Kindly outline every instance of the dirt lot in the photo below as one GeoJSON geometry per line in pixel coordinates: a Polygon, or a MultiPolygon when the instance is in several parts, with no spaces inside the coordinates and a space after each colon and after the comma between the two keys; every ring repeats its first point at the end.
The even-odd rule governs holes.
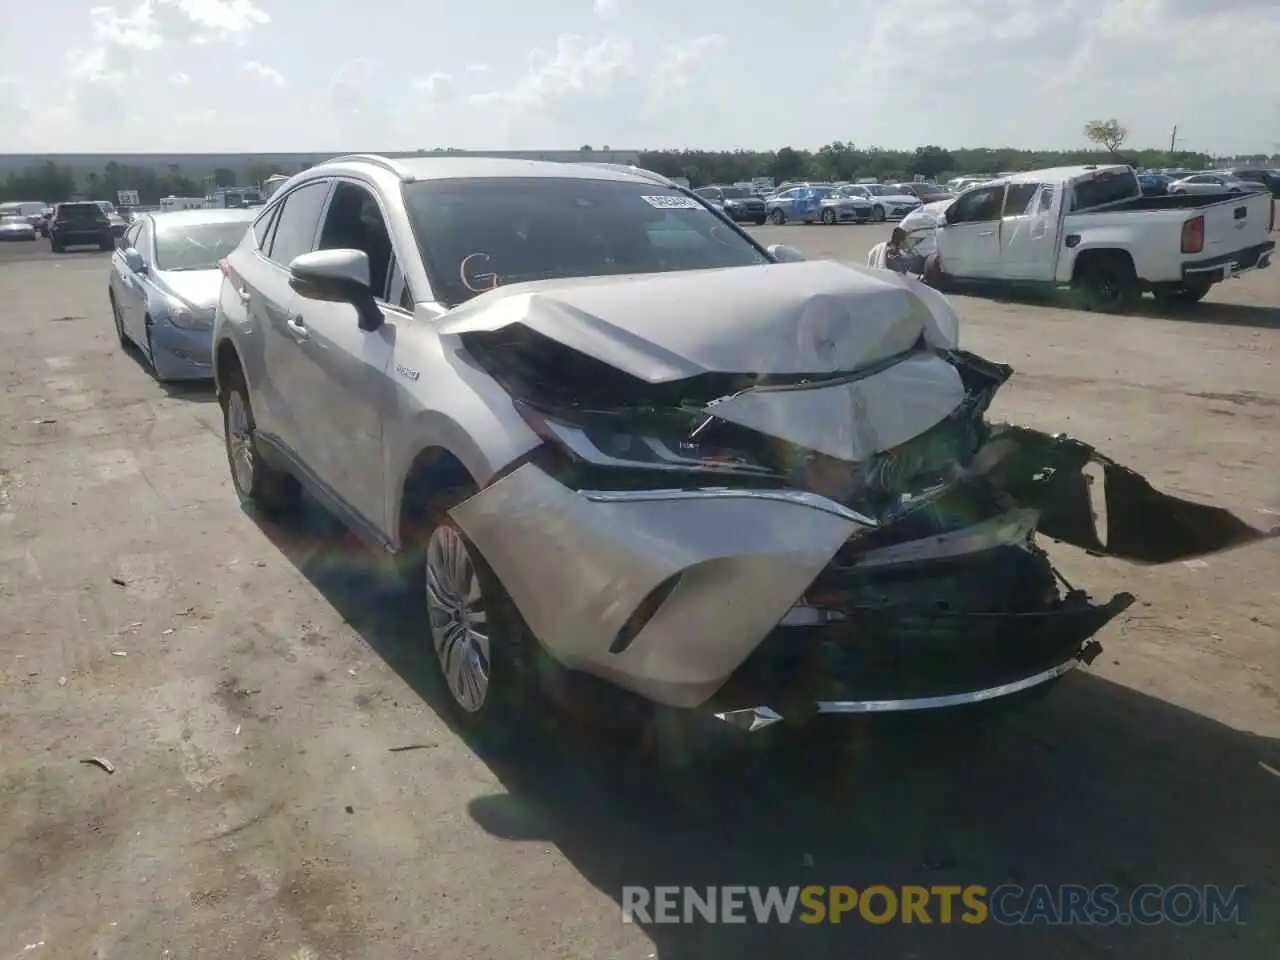
{"type": "MultiPolygon", "coordinates": [[[[986,957],[1275,958],[1280,937],[1280,652],[1280,544],[1271,542],[1169,569],[1135,569],[1058,549],[1067,578],[1100,594],[1127,588],[1142,601],[1101,636],[1106,654],[1025,715],[984,728],[961,746],[926,735],[860,735],[833,744],[799,739],[791,756],[771,754],[720,785],[720,806],[703,817],[664,802],[645,777],[575,738],[514,761],[482,758],[438,719],[417,626],[370,556],[324,527],[262,529],[237,508],[223,457],[220,414],[206,390],[166,390],[116,344],[106,304],[106,254],[48,256],[44,244],[0,253],[0,683],[0,957],[232,958],[236,960],[539,957],[693,960],[986,957]],[[845,923],[840,926],[623,925],[618,906],[623,885],[1024,883],[1249,885],[1247,926],[1067,928],[845,923]],[[80,761],[105,756],[114,775],[80,761]]],[[[1077,435],[1178,493],[1231,507],[1258,525],[1280,524],[1280,267],[1228,285],[1179,318],[1094,316],[1044,305],[960,297],[964,346],[1017,367],[994,413],[1077,435]]],[[[858,263],[884,228],[778,227],[760,235],[858,263]]]]}

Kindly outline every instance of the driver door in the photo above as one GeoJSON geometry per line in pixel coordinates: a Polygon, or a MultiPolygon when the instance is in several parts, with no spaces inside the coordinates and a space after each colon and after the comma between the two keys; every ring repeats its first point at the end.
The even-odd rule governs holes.
{"type": "Polygon", "coordinates": [[[1000,224],[1004,202],[1005,186],[1001,185],[977,188],[959,198],[948,208],[943,222],[937,232],[938,251],[942,269],[948,275],[961,278],[992,279],[1000,277],[1001,255],[1000,224]]]}
{"type": "Polygon", "coordinates": [[[1057,259],[1057,222],[1062,192],[1059,186],[1051,184],[1019,183],[1010,185],[1006,194],[1004,216],[1001,223],[1002,259],[1002,275],[1004,279],[1030,281],[1050,281],[1054,279],[1057,259]]]}

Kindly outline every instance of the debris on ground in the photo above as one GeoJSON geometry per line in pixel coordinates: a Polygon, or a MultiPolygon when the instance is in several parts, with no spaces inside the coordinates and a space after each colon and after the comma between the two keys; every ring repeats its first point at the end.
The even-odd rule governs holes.
{"type": "Polygon", "coordinates": [[[124,579],[117,577],[111,577],[110,579],[112,583],[118,586],[122,587],[126,587],[127,583],[124,579]]]}
{"type": "Polygon", "coordinates": [[[84,764],[97,766],[109,774],[114,774],[115,769],[112,763],[104,757],[97,756],[83,759],[80,762],[84,764]]]}
{"type": "Polygon", "coordinates": [[[111,656],[122,657],[127,657],[127,651],[121,650],[116,650],[111,652],[111,656]]]}
{"type": "Polygon", "coordinates": [[[405,752],[433,748],[438,745],[434,743],[419,743],[415,744],[403,745],[389,748],[389,752],[405,752]]]}

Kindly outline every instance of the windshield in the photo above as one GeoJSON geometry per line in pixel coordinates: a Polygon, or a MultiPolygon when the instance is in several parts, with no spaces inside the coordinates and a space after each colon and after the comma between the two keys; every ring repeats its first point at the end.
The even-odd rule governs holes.
{"type": "Polygon", "coordinates": [[[864,188],[874,196],[885,196],[896,195],[899,191],[884,185],[874,184],[876,185],[868,185],[864,188]]]}
{"type": "Polygon", "coordinates": [[[216,270],[218,261],[234,250],[244,237],[249,225],[248,219],[205,223],[197,223],[163,226],[158,229],[155,238],[155,268],[164,271],[216,270]]]}
{"type": "Polygon", "coordinates": [[[747,198],[753,195],[751,190],[741,187],[726,187],[722,189],[723,197],[731,199],[736,199],[747,198]]]}
{"type": "Polygon", "coordinates": [[[694,270],[770,263],[764,253],[712,211],[684,193],[654,184],[570,178],[424,180],[404,186],[405,202],[431,283],[441,301],[453,306],[497,286],[537,280],[694,270]]]}
{"type": "Polygon", "coordinates": [[[23,218],[19,216],[9,215],[0,216],[0,223],[12,224],[13,223],[20,223],[25,224],[27,221],[23,218]]]}

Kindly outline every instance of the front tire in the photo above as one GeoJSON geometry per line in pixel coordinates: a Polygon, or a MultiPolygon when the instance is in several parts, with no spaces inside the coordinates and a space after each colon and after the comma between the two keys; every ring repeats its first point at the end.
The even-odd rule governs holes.
{"type": "Polygon", "coordinates": [[[234,488],[242,504],[270,516],[274,516],[296,503],[300,495],[300,486],[293,476],[270,466],[262,457],[256,442],[256,424],[243,376],[238,370],[230,376],[220,401],[223,410],[225,445],[234,488]]]}
{"type": "Polygon", "coordinates": [[[830,209],[827,209],[822,212],[821,218],[823,225],[834,225],[836,222],[836,216],[834,211],[830,209]]]}
{"type": "Polygon", "coordinates": [[[873,209],[873,219],[877,222],[884,222],[886,219],[886,212],[883,206],[877,204],[873,209]]]}
{"type": "Polygon", "coordinates": [[[113,294],[109,293],[109,298],[113,321],[118,340],[121,347],[127,349],[129,345],[129,341],[124,331],[122,320],[120,316],[119,310],[113,294]]]}
{"type": "Polygon", "coordinates": [[[757,226],[761,226],[765,225],[768,221],[768,217],[758,217],[753,220],[753,223],[757,226]]]}
{"type": "Polygon", "coordinates": [[[771,223],[775,225],[782,225],[786,223],[786,214],[779,208],[777,208],[770,213],[768,218],[771,223]]]}
{"type": "Polygon", "coordinates": [[[422,596],[435,667],[445,692],[450,716],[460,728],[483,739],[490,746],[505,746],[524,732],[535,694],[533,653],[537,645],[503,585],[476,548],[449,516],[448,511],[471,494],[470,489],[443,491],[425,507],[416,551],[421,559],[422,596]]]}

